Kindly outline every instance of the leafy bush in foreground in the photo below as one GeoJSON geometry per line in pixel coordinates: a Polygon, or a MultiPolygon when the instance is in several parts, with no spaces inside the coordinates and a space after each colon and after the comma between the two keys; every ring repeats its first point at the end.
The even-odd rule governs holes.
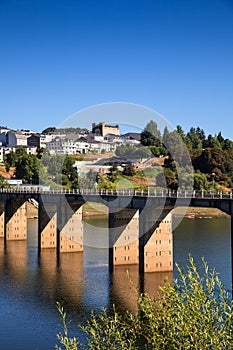
{"type": "Polygon", "coordinates": [[[98,315],[92,314],[86,325],[80,327],[87,334],[87,344],[79,344],[76,338],[69,338],[66,322],[66,314],[58,303],[58,308],[63,324],[63,333],[58,334],[58,339],[62,347],[56,346],[56,349],[77,350],[82,348],[99,350],[124,349],[142,349],[165,350],[176,349],[182,350],[194,349],[198,350],[203,349],[233,349],[233,343],[232,302],[220,281],[215,270],[209,271],[207,263],[202,260],[203,271],[199,272],[191,257],[185,274],[177,264],[179,279],[171,285],[167,284],[162,288],[157,298],[153,299],[145,294],[141,294],[138,301],[138,314],[128,312],[124,315],[120,315],[114,308],[109,316],[105,311],[98,315]]]}

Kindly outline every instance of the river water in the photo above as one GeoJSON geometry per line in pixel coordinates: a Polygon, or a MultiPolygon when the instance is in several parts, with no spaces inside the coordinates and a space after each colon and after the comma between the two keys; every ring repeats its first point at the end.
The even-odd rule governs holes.
{"type": "MultiPolygon", "coordinates": [[[[82,335],[78,329],[77,324],[84,323],[92,309],[97,311],[104,307],[108,308],[114,303],[121,310],[128,309],[132,311],[136,310],[136,292],[134,287],[139,285],[138,266],[117,267],[112,275],[109,272],[107,263],[109,254],[105,248],[95,248],[93,242],[99,247],[104,246],[106,239],[106,221],[99,219],[99,224],[90,225],[91,221],[85,226],[84,237],[85,249],[83,253],[62,254],[58,265],[54,250],[44,250],[39,258],[37,252],[37,220],[28,220],[28,241],[8,242],[6,248],[1,240],[0,245],[0,313],[1,324],[0,331],[0,350],[52,350],[57,342],[56,335],[61,329],[59,317],[56,307],[56,302],[60,301],[73,321],[70,326],[71,335],[77,334],[82,340],[82,335]],[[128,268],[133,287],[129,282],[126,272],[128,268]]],[[[174,232],[174,261],[183,266],[187,265],[189,252],[193,257],[199,265],[201,258],[205,258],[210,267],[215,267],[227,289],[231,290],[230,223],[230,218],[220,218],[184,219],[174,232]]],[[[161,283],[166,279],[170,280],[177,275],[175,270],[174,275],[170,273],[153,273],[145,274],[143,283],[145,291],[153,296],[161,283]]]]}

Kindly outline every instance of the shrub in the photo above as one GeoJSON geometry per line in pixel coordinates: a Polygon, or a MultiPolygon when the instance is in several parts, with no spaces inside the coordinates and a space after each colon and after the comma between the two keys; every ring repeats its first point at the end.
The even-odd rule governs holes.
{"type": "MultiPolygon", "coordinates": [[[[101,350],[124,349],[170,350],[175,349],[183,350],[194,349],[198,350],[203,349],[232,349],[233,345],[232,302],[220,281],[218,275],[214,269],[209,271],[207,263],[203,259],[202,264],[203,271],[199,272],[191,256],[185,274],[180,267],[176,264],[179,274],[179,279],[174,281],[173,285],[167,284],[161,288],[157,298],[153,299],[145,294],[141,294],[138,301],[138,314],[127,312],[123,315],[119,314],[114,307],[110,315],[105,311],[98,315],[92,314],[86,325],[81,327],[86,334],[87,338],[87,343],[79,346],[85,349],[101,350]]],[[[58,337],[61,345],[65,346],[65,350],[78,350],[78,343],[76,338],[69,338],[65,320],[65,314],[60,305],[59,310],[61,315],[64,329],[64,334],[59,334],[58,337]]]]}

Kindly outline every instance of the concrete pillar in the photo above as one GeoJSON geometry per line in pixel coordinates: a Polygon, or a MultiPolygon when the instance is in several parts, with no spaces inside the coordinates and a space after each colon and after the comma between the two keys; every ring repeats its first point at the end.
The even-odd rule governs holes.
{"type": "Polygon", "coordinates": [[[4,201],[0,201],[0,238],[4,238],[4,230],[5,224],[4,224],[5,208],[5,203],[4,201]]]}
{"type": "Polygon", "coordinates": [[[158,272],[167,271],[173,271],[173,247],[172,224],[172,215],[170,212],[159,224],[147,242],[144,249],[144,272],[149,272],[160,271],[158,272]]]}
{"type": "Polygon", "coordinates": [[[139,268],[140,272],[150,272],[173,271],[173,247],[172,224],[172,217],[169,209],[162,209],[154,207],[144,208],[140,215],[140,227],[139,250],[139,268]]]}
{"type": "Polygon", "coordinates": [[[113,265],[119,265],[138,264],[138,260],[139,250],[138,246],[139,228],[139,222],[138,220],[139,214],[138,210],[134,209],[125,209],[109,214],[109,262],[110,270],[113,265]]]}
{"type": "Polygon", "coordinates": [[[63,203],[59,203],[58,210],[58,222],[57,226],[58,232],[58,238],[60,235],[60,252],[78,252],[83,251],[83,226],[82,209],[82,205],[75,202],[71,204],[66,201],[61,202],[63,203]]]}
{"type": "Polygon", "coordinates": [[[15,199],[10,199],[6,200],[5,205],[5,222],[4,226],[5,232],[5,239],[8,240],[25,240],[27,237],[27,225],[26,208],[26,204],[25,200],[21,199],[13,198],[15,199]]]}
{"type": "Polygon", "coordinates": [[[49,248],[56,248],[57,246],[57,204],[55,203],[50,203],[40,202],[39,204],[38,215],[38,247],[40,251],[40,249],[49,248]]]}

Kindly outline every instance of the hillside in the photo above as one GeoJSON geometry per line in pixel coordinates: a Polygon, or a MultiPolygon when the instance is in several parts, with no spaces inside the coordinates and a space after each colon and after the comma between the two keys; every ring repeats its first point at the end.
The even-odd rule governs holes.
{"type": "Polygon", "coordinates": [[[6,173],[5,166],[1,165],[0,168],[0,176],[1,174],[4,178],[9,179],[13,177],[14,177],[15,169],[14,167],[11,167],[8,173],[7,171],[6,173]]]}

